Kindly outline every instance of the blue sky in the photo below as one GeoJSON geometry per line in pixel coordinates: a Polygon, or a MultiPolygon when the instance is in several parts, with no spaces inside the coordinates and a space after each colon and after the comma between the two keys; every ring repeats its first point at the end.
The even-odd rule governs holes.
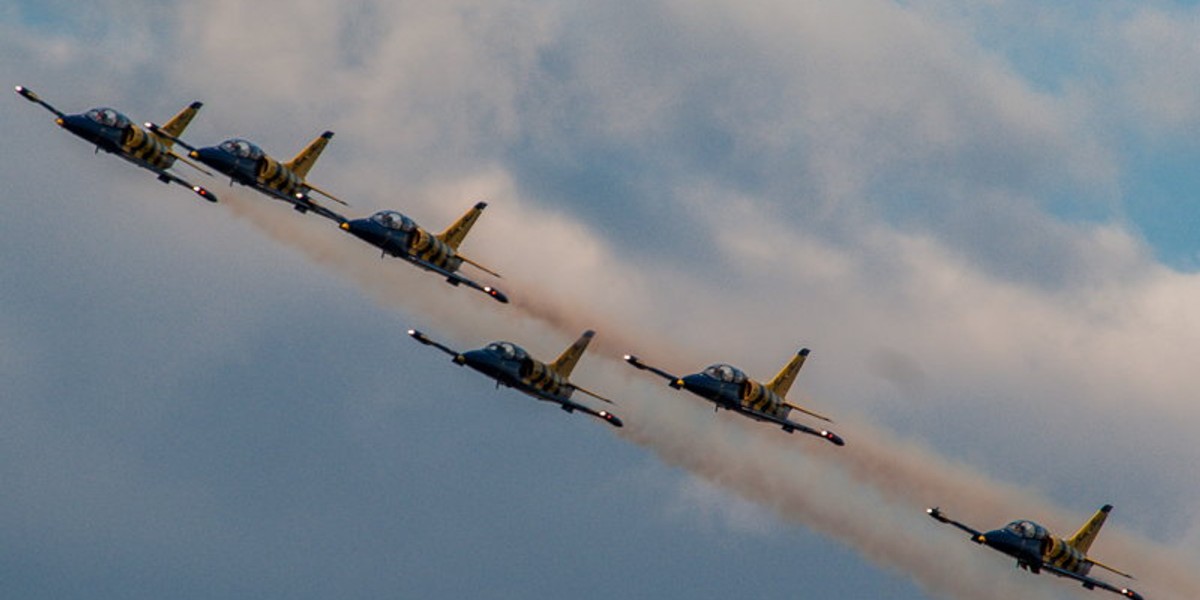
{"type": "Polygon", "coordinates": [[[195,98],[206,105],[185,136],[196,145],[244,135],[284,159],[325,128],[338,132],[310,179],[352,203],[352,216],[392,207],[437,230],[479,199],[491,204],[463,250],[501,273],[514,305],[502,307],[378,255],[328,224],[193,172],[224,200],[213,207],[59,131],[44,112],[13,95],[0,113],[7,134],[0,270],[1,467],[0,533],[0,581],[16,597],[706,597],[1093,598],[1065,582],[1027,576],[920,514],[932,502],[983,527],[1026,516],[1066,534],[1106,501],[1118,506],[1096,548],[1099,559],[1134,571],[1147,598],[1194,598],[1200,537],[1195,460],[1194,358],[1200,349],[1195,130],[1200,120],[1195,8],[1181,3],[995,3],[965,8],[942,2],[718,2],[592,3],[310,2],[279,4],[97,2],[89,7],[21,2],[0,9],[0,70],[68,112],[112,104],[139,121],[164,119],[195,98]],[[663,388],[613,359],[630,351],[678,372],[725,360],[765,379],[802,344],[815,350],[790,397],[834,417],[848,447],[840,449],[726,415],[663,388]],[[615,398],[629,427],[619,432],[499,389],[403,336],[414,325],[460,348],[506,337],[549,359],[585,328],[597,329],[596,349],[579,364],[578,382],[615,398]]]}

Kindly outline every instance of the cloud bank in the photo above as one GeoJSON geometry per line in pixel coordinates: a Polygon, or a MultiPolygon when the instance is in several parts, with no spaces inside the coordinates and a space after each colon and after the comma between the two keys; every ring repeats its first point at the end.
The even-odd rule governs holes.
{"type": "MultiPolygon", "coordinates": [[[[189,4],[125,26],[152,48],[165,46],[150,30],[163,27],[183,50],[139,53],[114,79],[211,99],[188,137],[205,144],[237,133],[260,140],[270,152],[285,156],[326,126],[339,133],[312,179],[353,202],[355,212],[398,207],[435,230],[480,198],[493,203],[465,250],[503,272],[520,319],[400,264],[387,264],[334,229],[297,218],[261,198],[226,192],[226,208],[267,234],[464,344],[509,337],[549,353],[587,326],[599,329],[598,347],[610,357],[630,350],[673,370],[695,370],[714,361],[732,361],[765,378],[801,343],[815,348],[797,389],[815,408],[835,415],[850,444],[842,453],[723,415],[651,385],[618,364],[598,361],[579,371],[580,382],[622,396],[629,437],[667,461],[851,546],[876,563],[911,576],[938,597],[1058,597],[1067,586],[1017,576],[919,514],[930,503],[985,526],[1029,516],[1065,534],[1104,501],[1119,507],[1096,550],[1101,559],[1134,571],[1147,598],[1195,598],[1195,536],[1197,483],[1177,476],[1197,458],[1189,436],[1199,419],[1190,395],[1200,382],[1188,367],[1200,348],[1196,275],[1165,267],[1124,217],[1127,153],[1108,123],[1149,138],[1192,121],[1171,77],[1119,64],[1101,73],[1067,71],[1059,88],[1034,85],[1007,48],[990,46],[985,22],[934,3],[815,3],[619,3],[595,7],[513,2],[481,8],[467,3],[297,3],[288,10],[221,2],[189,4]],[[1092,86],[1125,93],[1115,106],[1078,91],[1092,86]]],[[[1170,51],[1172,37],[1145,33],[1187,26],[1148,8],[1128,19],[1096,14],[1111,42],[1147,64],[1170,51]]],[[[113,43],[114,30],[69,32],[47,42],[25,35],[7,44],[47,55],[60,72],[86,78],[78,35],[113,43]]],[[[96,84],[96,96],[123,97],[118,85],[96,84]]],[[[138,109],[166,114],[175,100],[138,109]]]]}

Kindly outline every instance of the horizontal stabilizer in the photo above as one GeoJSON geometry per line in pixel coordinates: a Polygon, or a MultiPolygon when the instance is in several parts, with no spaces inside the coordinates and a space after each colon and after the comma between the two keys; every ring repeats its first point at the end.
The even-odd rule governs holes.
{"type": "Polygon", "coordinates": [[[789,402],[785,402],[784,405],[792,409],[809,415],[821,420],[828,422],[833,422],[832,419],[808,409],[789,402]]]}
{"type": "Polygon", "coordinates": [[[204,174],[212,177],[215,175],[194,161],[185,156],[172,152],[171,154],[175,159],[204,174]]]}
{"type": "Polygon", "coordinates": [[[311,191],[319,194],[344,206],[350,206],[349,203],[339,198],[324,190],[306,182],[304,185],[311,191]]]}
{"type": "Polygon", "coordinates": [[[598,400],[611,404],[616,404],[611,400],[587,389],[577,385],[571,384],[575,390],[587,395],[598,400]]]}
{"type": "Polygon", "coordinates": [[[1094,565],[1113,573],[1129,579],[1136,580],[1136,578],[1132,575],[1100,562],[1089,557],[1087,560],[1094,565]]]}
{"type": "Polygon", "coordinates": [[[500,274],[494,271],[471,259],[460,254],[456,254],[457,258],[470,265],[484,272],[497,278],[503,278],[500,274]]]}

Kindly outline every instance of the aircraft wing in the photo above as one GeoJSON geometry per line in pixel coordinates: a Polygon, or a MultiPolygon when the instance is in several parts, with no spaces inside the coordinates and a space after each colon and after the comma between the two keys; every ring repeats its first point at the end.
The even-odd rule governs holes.
{"type": "Polygon", "coordinates": [[[796,422],[757,411],[740,406],[735,406],[731,409],[737,411],[757,419],[776,423],[789,433],[794,431],[798,431],[823,438],[838,446],[844,446],[845,442],[842,438],[833,432],[828,430],[817,430],[796,422]]]}
{"type": "Polygon", "coordinates": [[[175,183],[187,188],[206,200],[213,203],[218,202],[218,198],[203,186],[195,185],[169,171],[159,168],[149,163],[125,154],[116,153],[114,154],[135,165],[146,169],[156,174],[159,180],[168,183],[175,183]]]}
{"type": "Polygon", "coordinates": [[[671,382],[671,387],[677,388],[682,387],[676,383],[680,380],[677,376],[642,362],[638,357],[631,355],[625,355],[624,360],[631,365],[640,370],[648,371],[671,382]]]}
{"type": "Polygon", "coordinates": [[[15,92],[30,101],[41,106],[54,114],[60,119],[66,116],[62,111],[60,111],[42,99],[36,93],[23,86],[19,85],[15,87],[15,92]]]}
{"type": "Polygon", "coordinates": [[[455,362],[461,365],[463,359],[462,354],[430,338],[422,332],[411,328],[407,333],[417,341],[421,343],[435,348],[443,352],[452,356],[455,362]]]}
{"type": "Polygon", "coordinates": [[[1061,577],[1073,579],[1080,582],[1085,588],[1089,589],[1100,588],[1136,600],[1143,600],[1142,596],[1131,589],[1118,587],[1098,579],[1064,570],[1053,565],[1043,564],[1041,568],[1061,577]]]}
{"type": "Polygon", "coordinates": [[[344,216],[338,213],[318,204],[310,199],[307,199],[307,208],[316,214],[322,216],[339,224],[348,220],[344,216]]]}
{"type": "Polygon", "coordinates": [[[400,257],[422,268],[436,273],[446,278],[449,283],[456,286],[461,284],[484,293],[490,296],[494,299],[502,303],[508,303],[508,298],[503,292],[491,286],[485,286],[457,273],[447,270],[437,265],[419,258],[405,254],[401,254],[400,257]]]}
{"type": "Polygon", "coordinates": [[[617,416],[606,410],[597,410],[574,401],[568,398],[549,394],[538,391],[526,391],[538,398],[547,401],[557,403],[567,412],[579,411],[593,416],[606,422],[615,427],[623,427],[623,422],[617,416]]]}
{"type": "Polygon", "coordinates": [[[927,508],[927,513],[932,518],[942,523],[949,524],[967,533],[971,536],[972,541],[982,544],[984,540],[982,532],[962,523],[945,516],[938,507],[927,508]]]}
{"type": "Polygon", "coordinates": [[[253,187],[261,192],[291,204],[298,210],[302,212],[312,211],[314,213],[331,220],[339,224],[348,221],[344,216],[329,209],[319,204],[307,195],[289,195],[269,187],[258,185],[253,187]]]}

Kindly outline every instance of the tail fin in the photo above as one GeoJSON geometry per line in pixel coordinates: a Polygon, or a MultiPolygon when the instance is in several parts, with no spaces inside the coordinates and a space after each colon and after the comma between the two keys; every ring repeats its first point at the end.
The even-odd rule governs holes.
{"type": "Polygon", "coordinates": [[[196,115],[203,104],[198,101],[192,103],[183,109],[164,124],[160,128],[169,138],[160,138],[163,142],[169,146],[173,143],[170,138],[175,138],[180,137],[185,129],[196,115]]]}
{"type": "Polygon", "coordinates": [[[1098,534],[1106,519],[1108,514],[1113,509],[1112,505],[1104,505],[1070,538],[1067,540],[1069,544],[1077,549],[1081,552],[1086,555],[1088,551],[1098,534]]]}
{"type": "Polygon", "coordinates": [[[594,335],[594,331],[587,330],[549,366],[563,378],[568,378],[594,335]]]}
{"type": "Polygon", "coordinates": [[[799,371],[803,365],[810,351],[807,347],[798,352],[767,385],[767,387],[781,397],[785,397],[790,389],[799,371]]]}
{"type": "Polygon", "coordinates": [[[307,174],[314,164],[329,141],[334,135],[332,131],[326,131],[314,140],[285,165],[302,179],[306,178],[307,174]]]}
{"type": "Polygon", "coordinates": [[[482,211],[488,205],[484,202],[478,202],[443,232],[436,237],[456,251],[461,243],[465,238],[471,228],[481,215],[482,211]]]}

